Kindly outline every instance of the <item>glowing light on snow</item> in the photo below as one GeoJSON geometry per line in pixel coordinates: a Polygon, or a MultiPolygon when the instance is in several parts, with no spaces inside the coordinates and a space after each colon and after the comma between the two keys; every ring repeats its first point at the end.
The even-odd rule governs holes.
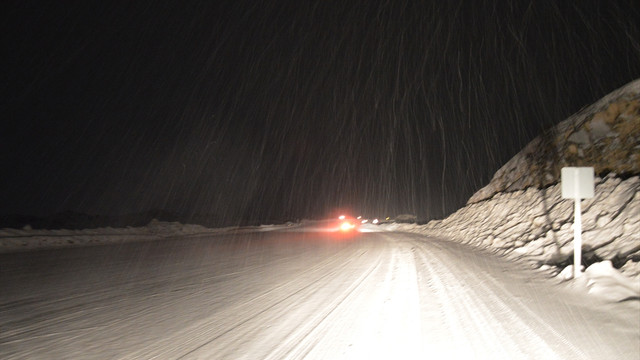
{"type": "Polygon", "coordinates": [[[353,223],[346,221],[340,225],[340,230],[345,231],[349,231],[355,228],[355,226],[353,223]]]}

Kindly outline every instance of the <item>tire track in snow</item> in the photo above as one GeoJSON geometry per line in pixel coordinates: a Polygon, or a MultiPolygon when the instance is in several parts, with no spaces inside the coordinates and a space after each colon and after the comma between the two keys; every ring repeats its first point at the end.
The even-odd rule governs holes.
{"type": "Polygon", "coordinates": [[[398,247],[383,233],[379,238],[369,244],[366,255],[359,259],[343,258],[344,264],[325,268],[328,273],[304,291],[290,296],[284,301],[251,318],[246,325],[229,335],[231,341],[226,343],[218,339],[188,354],[185,358],[194,359],[217,358],[304,359],[399,358],[405,359],[424,358],[420,338],[419,300],[416,274],[413,256],[407,247],[398,247]],[[260,324],[273,324],[266,328],[257,326],[260,324]]]}
{"type": "Polygon", "coordinates": [[[379,249],[383,249],[376,261],[355,281],[344,291],[335,306],[325,308],[327,314],[320,323],[314,324],[311,331],[306,331],[304,338],[292,339],[300,344],[291,350],[271,354],[273,359],[386,359],[394,358],[403,359],[421,359],[425,357],[420,337],[419,296],[415,265],[413,261],[413,256],[408,247],[400,246],[385,234],[380,234],[373,244],[379,249]]]}
{"type": "Polygon", "coordinates": [[[374,263],[365,271],[346,289],[323,309],[309,320],[308,317],[302,325],[297,328],[277,347],[272,350],[264,359],[296,359],[305,358],[318,342],[321,338],[323,333],[327,332],[329,327],[331,327],[335,318],[341,314],[343,309],[349,302],[354,297],[364,288],[366,283],[381,266],[382,262],[382,256],[378,256],[378,260],[374,263]]]}
{"type": "Polygon", "coordinates": [[[270,314],[275,307],[282,306],[294,296],[308,296],[312,295],[318,282],[335,276],[335,270],[348,265],[339,262],[345,258],[341,254],[350,248],[346,247],[335,254],[312,267],[306,269],[292,278],[257,295],[248,300],[234,305],[217,313],[212,314],[176,334],[172,334],[169,338],[189,339],[189,341],[182,343],[179,349],[170,345],[171,341],[160,340],[151,346],[147,346],[134,354],[128,354],[126,358],[141,356],[147,358],[161,357],[167,354],[175,354],[176,359],[198,358],[198,353],[214,344],[218,352],[223,352],[227,349],[238,350],[233,347],[236,342],[248,338],[251,333],[258,330],[250,326],[256,322],[257,317],[270,314]],[[300,279],[306,277],[313,278],[306,286],[300,287],[300,279]],[[226,319],[229,325],[219,326],[226,319]],[[223,341],[226,336],[231,339],[227,341],[223,341]],[[247,329],[242,328],[246,325],[250,325],[247,329]],[[268,298],[274,296],[273,300],[268,298]],[[266,300],[270,301],[265,304],[266,300]]]}
{"type": "MultiPolygon", "coordinates": [[[[175,275],[163,273],[161,277],[152,277],[129,283],[111,283],[104,287],[96,288],[94,284],[81,284],[79,288],[68,289],[70,294],[53,298],[48,294],[32,294],[30,298],[0,303],[0,317],[7,319],[3,324],[3,330],[0,334],[0,346],[14,345],[44,338],[60,337],[68,340],[65,335],[73,336],[80,331],[96,331],[111,328],[120,318],[103,319],[97,320],[102,314],[120,303],[136,299],[132,307],[118,307],[123,316],[130,322],[149,315],[144,309],[139,309],[139,304],[144,304],[157,297],[164,297],[167,290],[162,288],[168,284],[181,284],[181,289],[175,290],[182,301],[196,296],[202,282],[208,283],[231,277],[241,277],[264,268],[268,263],[254,266],[246,266],[235,272],[210,275],[200,279],[200,283],[189,283],[190,279],[201,274],[189,272],[185,275],[179,272],[175,275]],[[123,289],[127,290],[123,297],[123,289]],[[116,285],[118,292],[114,292],[116,285]],[[190,294],[184,294],[188,290],[190,294]]],[[[106,267],[98,270],[120,277],[123,269],[115,267],[106,267]]],[[[291,256],[278,257],[282,263],[304,257],[305,253],[297,253],[291,256]]],[[[161,303],[156,305],[155,310],[171,310],[171,304],[161,303]]],[[[28,252],[14,255],[17,256],[29,256],[28,252]]],[[[106,248],[113,251],[114,246],[106,248]]]]}
{"type": "MultiPolygon", "coordinates": [[[[17,302],[16,308],[27,306],[33,310],[21,309],[21,313],[26,314],[18,319],[6,322],[2,325],[5,329],[0,335],[0,345],[29,341],[33,339],[64,335],[66,333],[75,333],[81,330],[107,328],[111,324],[89,325],[63,330],[57,330],[53,333],[38,333],[48,328],[55,326],[59,328],[61,324],[68,324],[79,323],[87,317],[87,313],[110,307],[123,299],[122,294],[113,294],[113,288],[101,288],[54,299],[49,299],[45,297],[34,299],[30,302],[17,302]]],[[[155,291],[168,280],[164,278],[145,282],[138,282],[124,285],[128,292],[127,297],[135,297],[138,303],[144,303],[160,294],[155,291]]],[[[264,265],[245,268],[237,272],[207,276],[204,280],[208,282],[233,277],[237,277],[262,269],[264,265]]],[[[184,276],[171,279],[171,282],[188,284],[188,277],[184,276]]],[[[126,317],[130,320],[140,317],[145,316],[144,312],[137,311],[126,317]]],[[[189,290],[196,291],[200,284],[191,284],[183,287],[180,291],[189,290]]],[[[4,313],[4,308],[12,304],[0,304],[0,315],[4,313]]],[[[17,309],[10,309],[12,313],[17,313],[17,309]]]]}
{"type": "MultiPolygon", "coordinates": [[[[581,350],[574,346],[547,325],[549,332],[554,335],[565,348],[555,350],[540,336],[503,299],[514,299],[514,296],[496,282],[489,274],[483,273],[481,277],[463,266],[453,268],[450,264],[458,264],[461,259],[454,259],[450,254],[448,259],[444,259],[447,251],[439,242],[427,242],[415,241],[417,251],[415,253],[426,272],[428,288],[420,295],[427,297],[429,292],[435,294],[442,309],[445,324],[453,337],[453,346],[444,351],[451,351],[459,357],[482,359],[552,359],[579,358],[588,358],[581,350]]],[[[545,322],[529,310],[528,314],[535,317],[537,322],[545,322]]],[[[528,309],[521,303],[522,307],[516,310],[528,309]]]]}

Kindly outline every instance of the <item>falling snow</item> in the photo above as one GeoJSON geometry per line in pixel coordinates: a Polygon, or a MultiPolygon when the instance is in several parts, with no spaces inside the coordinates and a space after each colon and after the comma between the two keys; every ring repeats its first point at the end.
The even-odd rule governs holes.
{"type": "MultiPolygon", "coordinates": [[[[365,225],[346,234],[324,231],[317,220],[344,212],[357,216],[419,220],[443,219],[465,205],[470,196],[490,183],[492,175],[534,138],[613,90],[640,77],[640,9],[636,0],[536,2],[462,1],[298,1],[234,0],[195,3],[138,1],[67,4],[38,0],[6,1],[0,12],[3,53],[0,201],[0,358],[434,358],[628,359],[640,355],[639,289],[605,260],[591,265],[582,280],[557,283],[566,270],[551,278],[520,263],[467,245],[489,240],[515,253],[545,251],[523,221],[507,229],[513,237],[457,238],[452,227],[427,236],[420,225],[365,225]],[[585,286],[607,299],[582,293],[585,286]],[[512,239],[526,235],[529,247],[512,239]]],[[[605,136],[606,125],[592,120],[591,133],[605,136]]],[[[577,153],[585,132],[566,139],[577,153]]],[[[611,220],[586,212],[597,226],[611,220]]],[[[636,252],[637,239],[629,237],[623,242],[636,252]]],[[[627,272],[637,270],[636,258],[627,260],[627,272]]],[[[435,220],[425,227],[432,230],[447,222],[435,220]]],[[[468,221],[455,223],[468,232],[468,221]]],[[[636,172],[623,176],[637,182],[636,172]]]]}
{"type": "Polygon", "coordinates": [[[270,218],[279,220],[321,216],[336,208],[350,208],[372,216],[413,213],[423,220],[441,218],[463,205],[470,195],[488,182],[493,173],[537,134],[614,89],[640,76],[640,11],[634,1],[557,3],[441,2],[316,1],[312,2],[233,1],[184,5],[140,1],[122,6],[114,3],[86,4],[70,7],[50,2],[22,1],[7,5],[2,24],[5,47],[2,107],[5,118],[2,135],[1,213],[47,215],[68,210],[94,214],[121,214],[157,209],[172,211],[179,220],[208,219],[210,224],[270,218]]]}

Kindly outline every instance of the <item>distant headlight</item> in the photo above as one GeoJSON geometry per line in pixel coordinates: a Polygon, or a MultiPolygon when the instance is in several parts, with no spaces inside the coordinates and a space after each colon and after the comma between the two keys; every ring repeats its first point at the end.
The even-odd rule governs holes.
{"type": "Polygon", "coordinates": [[[352,222],[344,221],[340,226],[340,230],[343,231],[349,231],[355,228],[355,224],[351,223],[352,222]]]}

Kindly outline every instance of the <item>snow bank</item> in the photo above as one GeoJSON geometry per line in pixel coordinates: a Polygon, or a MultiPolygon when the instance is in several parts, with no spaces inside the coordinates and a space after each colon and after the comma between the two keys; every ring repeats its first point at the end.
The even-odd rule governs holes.
{"type": "MultiPolygon", "coordinates": [[[[450,239],[490,250],[513,258],[526,260],[561,279],[570,279],[571,270],[567,270],[573,255],[573,200],[561,199],[561,188],[558,184],[545,189],[530,189],[509,193],[501,193],[486,201],[472,204],[461,209],[444,220],[432,221],[425,225],[407,224],[396,224],[382,225],[386,230],[413,232],[450,239]]],[[[626,292],[612,290],[608,297],[621,300],[640,296],[640,177],[636,176],[625,180],[616,177],[612,174],[604,179],[596,178],[595,198],[583,200],[583,256],[586,264],[591,265],[585,272],[590,275],[592,292],[603,295],[607,292],[598,290],[601,284],[625,283],[626,292]],[[604,272],[597,270],[607,266],[598,264],[609,264],[609,268],[604,272]]]]}
{"type": "Polygon", "coordinates": [[[234,227],[211,229],[198,225],[186,225],[176,222],[164,222],[153,220],[147,226],[141,227],[113,228],[109,227],[92,229],[74,230],[47,230],[24,228],[26,229],[0,229],[0,253],[80,246],[87,246],[122,243],[134,241],[147,241],[175,237],[217,233],[238,229],[234,227]]]}
{"type": "Polygon", "coordinates": [[[590,265],[585,272],[585,277],[587,280],[587,286],[589,292],[603,298],[614,301],[620,301],[632,299],[640,299],[640,282],[634,281],[629,281],[630,279],[620,274],[612,265],[610,261],[604,261],[590,265]]]}

